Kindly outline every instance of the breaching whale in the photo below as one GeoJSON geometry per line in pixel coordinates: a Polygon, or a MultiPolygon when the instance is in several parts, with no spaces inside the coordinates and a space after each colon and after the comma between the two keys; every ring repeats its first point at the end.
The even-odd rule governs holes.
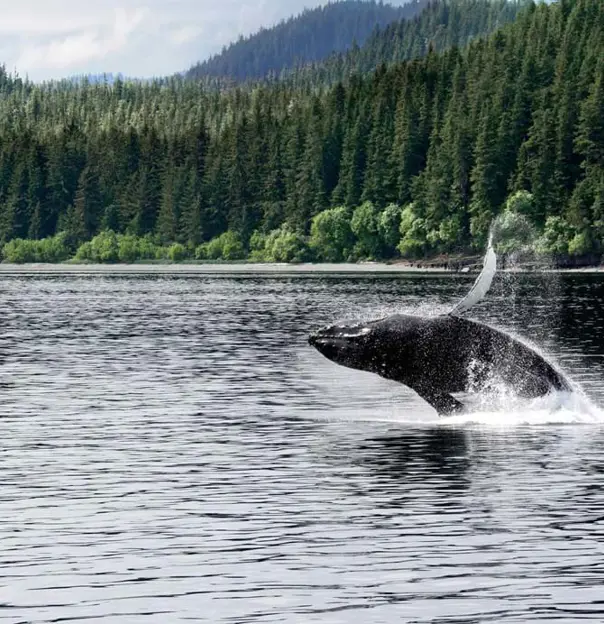
{"type": "Polygon", "coordinates": [[[543,396],[554,390],[570,391],[570,384],[558,371],[533,349],[503,332],[482,323],[463,318],[458,315],[480,300],[487,292],[496,269],[496,256],[489,242],[483,270],[467,296],[447,314],[431,317],[396,315],[352,326],[336,325],[317,331],[309,337],[309,343],[327,358],[343,366],[375,373],[385,378],[402,383],[416,392],[441,414],[448,414],[463,409],[463,404],[452,394],[468,392],[482,392],[498,381],[509,387],[519,396],[529,398],[543,396]]]}

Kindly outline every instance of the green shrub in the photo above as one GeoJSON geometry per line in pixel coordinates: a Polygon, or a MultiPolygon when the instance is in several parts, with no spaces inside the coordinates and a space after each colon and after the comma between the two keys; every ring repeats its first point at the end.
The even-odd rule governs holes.
{"type": "Polygon", "coordinates": [[[162,246],[159,246],[155,247],[155,252],[153,258],[149,258],[151,259],[160,261],[163,260],[169,260],[168,255],[169,247],[162,246]]]}
{"type": "Polygon", "coordinates": [[[510,195],[506,201],[505,210],[508,212],[514,213],[529,218],[534,218],[535,204],[533,195],[529,192],[525,190],[521,190],[510,195]]]}
{"type": "Polygon", "coordinates": [[[541,237],[535,242],[535,251],[540,254],[546,255],[553,254],[563,255],[569,252],[569,244],[575,233],[566,220],[558,216],[552,216],[547,218],[544,231],[541,237]]]}
{"type": "Polygon", "coordinates": [[[92,248],[93,260],[96,262],[104,263],[117,262],[119,255],[119,251],[118,236],[112,231],[104,231],[99,234],[90,241],[90,244],[92,248]]]}
{"type": "Polygon", "coordinates": [[[217,260],[222,258],[223,247],[221,237],[216,237],[202,246],[205,248],[205,255],[206,259],[213,260],[217,260]]]}
{"type": "Polygon", "coordinates": [[[576,235],[568,242],[568,250],[569,254],[575,256],[579,255],[583,255],[589,253],[593,248],[592,242],[588,233],[584,232],[574,234],[576,235]]]}
{"type": "Polygon", "coordinates": [[[242,241],[234,232],[229,231],[222,235],[222,258],[225,260],[237,260],[244,259],[246,255],[242,241]]]}
{"type": "Polygon", "coordinates": [[[196,247],[194,252],[194,256],[196,260],[204,260],[208,259],[207,250],[207,245],[205,244],[201,244],[196,247]]]}
{"type": "Polygon", "coordinates": [[[425,220],[418,217],[415,213],[413,204],[409,204],[403,209],[401,214],[400,229],[401,239],[398,245],[398,249],[403,257],[409,257],[413,258],[418,257],[424,254],[427,246],[427,236],[425,220]]]}
{"type": "Polygon", "coordinates": [[[130,263],[135,262],[138,258],[139,249],[138,246],[138,241],[136,236],[129,234],[121,235],[118,239],[118,258],[120,262],[130,263]]]}
{"type": "Polygon", "coordinates": [[[183,245],[179,243],[175,243],[167,249],[167,256],[170,261],[175,262],[180,262],[188,257],[188,252],[187,248],[183,245]]]}
{"type": "Polygon", "coordinates": [[[373,258],[380,257],[382,252],[382,240],[379,231],[379,227],[378,223],[380,215],[380,211],[372,202],[366,201],[354,210],[351,221],[351,229],[357,240],[355,247],[356,254],[361,257],[366,257],[373,258]]]}
{"type": "Polygon", "coordinates": [[[519,213],[506,209],[494,222],[493,231],[495,250],[499,253],[508,254],[523,251],[529,249],[535,243],[536,237],[535,231],[531,224],[526,217],[519,213]]]}
{"type": "Polygon", "coordinates": [[[119,236],[112,231],[105,231],[100,233],[91,240],[80,245],[75,254],[75,260],[80,261],[85,261],[99,263],[105,263],[116,262],[119,257],[119,236]]]}
{"type": "Polygon", "coordinates": [[[160,257],[167,257],[167,249],[164,251],[156,242],[151,235],[145,235],[147,236],[137,238],[137,260],[153,260],[158,259],[158,251],[160,257]]]}
{"type": "Polygon", "coordinates": [[[351,215],[345,207],[338,207],[323,211],[313,218],[311,226],[311,234],[309,244],[318,259],[329,262],[340,262],[349,258],[354,246],[354,237],[351,227],[351,215]]]}
{"type": "Polygon", "coordinates": [[[66,237],[64,233],[59,233],[52,237],[50,237],[36,241],[39,249],[39,258],[41,262],[45,262],[52,263],[66,261],[70,256],[70,251],[66,241],[66,237]]]}
{"type": "Polygon", "coordinates": [[[33,241],[21,239],[13,239],[4,245],[3,250],[3,255],[4,261],[11,263],[21,263],[36,262],[37,260],[33,246],[33,241]]]}
{"type": "Polygon", "coordinates": [[[78,249],[75,256],[75,260],[102,263],[124,262],[129,263],[141,260],[153,260],[167,257],[167,250],[157,245],[151,236],[140,237],[130,234],[117,234],[111,230],[107,230],[100,233],[90,241],[82,244],[78,249]]]}
{"type": "Polygon", "coordinates": [[[396,204],[390,204],[381,212],[378,218],[378,230],[382,244],[387,251],[389,255],[393,253],[400,239],[401,207],[396,204]]]}
{"type": "Polygon", "coordinates": [[[14,263],[43,262],[48,263],[60,262],[69,258],[70,253],[65,241],[65,235],[61,233],[51,237],[40,240],[36,240],[14,239],[3,246],[2,254],[5,262],[14,263]]]}
{"type": "Polygon", "coordinates": [[[94,259],[91,242],[85,242],[79,246],[74,257],[75,260],[79,262],[94,262],[94,259]]]}
{"type": "Polygon", "coordinates": [[[254,262],[265,262],[270,261],[267,257],[267,251],[266,249],[268,236],[255,230],[250,238],[249,247],[250,248],[249,259],[254,262]]]}
{"type": "MultiPolygon", "coordinates": [[[[205,254],[205,259],[216,260],[220,259],[225,260],[239,260],[245,258],[245,250],[242,242],[236,232],[228,231],[202,245],[204,251],[199,253],[205,254]]],[[[196,254],[197,257],[197,249],[196,254]]]]}
{"type": "Polygon", "coordinates": [[[453,215],[446,218],[440,223],[438,231],[438,238],[441,249],[449,250],[459,244],[462,234],[462,230],[461,219],[459,215],[453,215]]]}
{"type": "Polygon", "coordinates": [[[298,263],[308,259],[309,255],[309,249],[305,238],[301,234],[290,229],[286,224],[281,227],[269,233],[265,240],[265,261],[269,262],[292,263],[298,263]]]}

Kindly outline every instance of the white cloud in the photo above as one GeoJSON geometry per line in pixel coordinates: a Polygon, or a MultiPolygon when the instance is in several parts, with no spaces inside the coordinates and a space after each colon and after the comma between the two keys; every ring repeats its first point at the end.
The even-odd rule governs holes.
{"type": "Polygon", "coordinates": [[[322,5],[323,0],[294,0],[284,3],[279,0],[259,0],[255,2],[235,0],[142,0],[97,0],[93,3],[71,0],[0,0],[0,62],[35,80],[65,77],[76,74],[110,72],[142,77],[165,75],[185,70],[197,61],[205,59],[241,35],[246,35],[300,11],[306,6],[322,5]]]}
{"type": "Polygon", "coordinates": [[[198,26],[192,25],[188,26],[186,25],[170,30],[169,35],[169,40],[175,45],[181,45],[192,41],[204,31],[198,26]]]}
{"type": "Polygon", "coordinates": [[[130,12],[123,9],[116,9],[113,23],[110,29],[100,28],[87,28],[83,31],[51,39],[50,41],[26,46],[16,61],[17,68],[23,67],[38,72],[44,70],[62,70],[78,66],[82,66],[91,61],[104,59],[110,55],[124,50],[128,45],[129,39],[144,20],[146,10],[140,9],[130,12]]]}

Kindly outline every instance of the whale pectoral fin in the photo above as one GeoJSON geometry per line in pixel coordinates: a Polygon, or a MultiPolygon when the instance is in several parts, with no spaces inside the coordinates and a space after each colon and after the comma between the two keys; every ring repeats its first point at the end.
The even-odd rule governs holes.
{"type": "Polygon", "coordinates": [[[492,242],[493,235],[491,230],[488,242],[487,251],[484,258],[482,271],[468,293],[448,314],[458,315],[464,312],[484,298],[490,288],[492,281],[497,269],[497,259],[492,242]]]}
{"type": "Polygon", "coordinates": [[[464,405],[450,394],[446,393],[441,393],[423,389],[417,390],[418,395],[435,408],[439,415],[449,415],[453,413],[458,412],[464,409],[464,405]]]}

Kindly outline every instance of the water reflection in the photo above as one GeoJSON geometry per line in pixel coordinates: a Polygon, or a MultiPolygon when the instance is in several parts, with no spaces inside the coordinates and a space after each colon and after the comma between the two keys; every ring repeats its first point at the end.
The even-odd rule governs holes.
{"type": "Polygon", "coordinates": [[[469,464],[467,438],[467,432],[444,427],[430,427],[403,433],[397,432],[387,436],[373,438],[359,446],[358,452],[354,455],[363,466],[369,467],[379,475],[406,483],[417,481],[424,482],[434,474],[440,479],[445,478],[455,487],[463,485],[469,464]]]}

